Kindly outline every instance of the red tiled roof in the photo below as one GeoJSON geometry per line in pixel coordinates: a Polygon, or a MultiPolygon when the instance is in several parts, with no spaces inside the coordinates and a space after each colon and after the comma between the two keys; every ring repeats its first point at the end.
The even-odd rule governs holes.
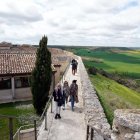
{"type": "MultiPolygon", "coordinates": [[[[36,56],[36,52],[37,48],[25,45],[21,45],[23,46],[16,47],[12,47],[8,50],[0,50],[0,76],[9,75],[26,74],[30,74],[33,69],[35,65],[36,56]]],[[[52,50],[54,49],[48,49],[51,51],[52,55],[52,63],[55,65],[60,65],[58,60],[57,57],[54,56],[52,50]]],[[[54,68],[55,67],[52,67],[53,71],[55,71],[54,68]]]]}
{"type": "MultiPolygon", "coordinates": [[[[9,75],[25,74],[30,74],[32,71],[35,65],[36,55],[35,53],[7,53],[3,54],[5,53],[0,53],[0,76],[9,75]]],[[[55,69],[52,65],[52,70],[55,71],[55,69]]]]}
{"type": "Polygon", "coordinates": [[[27,53],[29,54],[23,53],[4,53],[6,54],[0,53],[0,75],[11,74],[16,74],[31,73],[32,69],[34,68],[35,62],[35,54],[33,53],[27,53]]]}

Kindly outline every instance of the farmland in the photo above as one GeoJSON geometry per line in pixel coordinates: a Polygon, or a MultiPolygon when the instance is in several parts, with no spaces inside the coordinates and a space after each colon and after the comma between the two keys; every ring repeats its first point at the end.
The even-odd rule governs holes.
{"type": "Polygon", "coordinates": [[[113,113],[115,109],[131,109],[140,108],[140,95],[139,93],[124,86],[115,82],[114,80],[111,80],[101,75],[97,75],[99,74],[95,75],[90,75],[90,79],[93,84],[95,87],[97,91],[97,93],[103,107],[109,122],[112,124],[113,118],[113,113]]]}
{"type": "Polygon", "coordinates": [[[84,63],[87,68],[94,66],[98,68],[101,68],[107,71],[112,73],[113,72],[117,72],[122,75],[125,74],[129,77],[136,79],[140,78],[140,51],[109,51],[111,50],[104,51],[100,50],[84,49],[78,49],[74,50],[75,53],[76,54],[83,57],[83,59],[84,63]]]}

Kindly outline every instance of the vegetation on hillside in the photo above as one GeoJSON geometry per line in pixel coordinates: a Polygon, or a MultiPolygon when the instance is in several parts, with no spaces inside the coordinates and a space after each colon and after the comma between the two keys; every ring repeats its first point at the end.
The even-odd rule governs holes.
{"type": "MultiPolygon", "coordinates": [[[[103,69],[108,72],[113,73],[118,73],[119,75],[135,79],[140,79],[140,51],[138,50],[129,50],[123,51],[125,50],[112,51],[108,50],[110,51],[92,50],[87,48],[83,49],[85,48],[81,49],[72,49],[73,52],[78,55],[82,57],[85,65],[88,68],[93,66],[99,68],[103,69]]],[[[110,49],[113,50],[113,49],[114,48],[110,49]]]]}
{"type": "Polygon", "coordinates": [[[125,109],[140,108],[140,95],[139,93],[124,86],[115,82],[114,80],[111,80],[101,75],[97,74],[98,75],[90,75],[91,82],[92,82],[96,89],[100,100],[104,109],[105,112],[110,123],[111,124],[112,124],[113,118],[113,113],[115,109],[125,109]]]}
{"type": "Polygon", "coordinates": [[[98,73],[104,76],[117,82],[129,88],[139,91],[140,83],[136,82],[137,81],[129,78],[125,78],[125,76],[122,77],[122,75],[119,75],[119,73],[114,72],[116,73],[112,73],[106,72],[106,71],[102,69],[98,69],[95,67],[92,67],[88,68],[88,73],[91,74],[96,75],[98,73]]]}

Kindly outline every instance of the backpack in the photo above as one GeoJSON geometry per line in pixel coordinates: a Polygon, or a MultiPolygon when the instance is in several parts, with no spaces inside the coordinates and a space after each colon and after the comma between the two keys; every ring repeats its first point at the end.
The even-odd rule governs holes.
{"type": "Polygon", "coordinates": [[[77,85],[76,84],[72,84],[70,88],[70,95],[75,95],[77,91],[77,85]]]}
{"type": "Polygon", "coordinates": [[[76,69],[77,65],[76,61],[75,60],[72,64],[72,68],[76,69]]]}

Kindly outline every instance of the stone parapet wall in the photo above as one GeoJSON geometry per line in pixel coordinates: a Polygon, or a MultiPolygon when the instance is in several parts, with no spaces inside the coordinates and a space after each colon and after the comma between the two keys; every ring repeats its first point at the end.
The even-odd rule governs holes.
{"type": "Polygon", "coordinates": [[[20,138],[18,139],[23,140],[35,140],[35,135],[34,128],[29,128],[31,129],[21,130],[20,133],[20,137],[19,135],[20,138]]]}
{"type": "Polygon", "coordinates": [[[119,109],[115,111],[114,113],[113,128],[112,126],[113,130],[113,134],[114,140],[140,140],[140,109],[119,109]]]}
{"type": "Polygon", "coordinates": [[[86,123],[91,125],[92,126],[97,130],[106,136],[111,137],[111,133],[110,124],[108,122],[104,113],[104,111],[101,105],[97,95],[96,96],[96,92],[91,83],[89,77],[87,73],[84,65],[80,57],[79,58],[79,62],[78,66],[80,67],[80,72],[81,84],[83,95],[84,105],[85,119],[86,123]]]}

